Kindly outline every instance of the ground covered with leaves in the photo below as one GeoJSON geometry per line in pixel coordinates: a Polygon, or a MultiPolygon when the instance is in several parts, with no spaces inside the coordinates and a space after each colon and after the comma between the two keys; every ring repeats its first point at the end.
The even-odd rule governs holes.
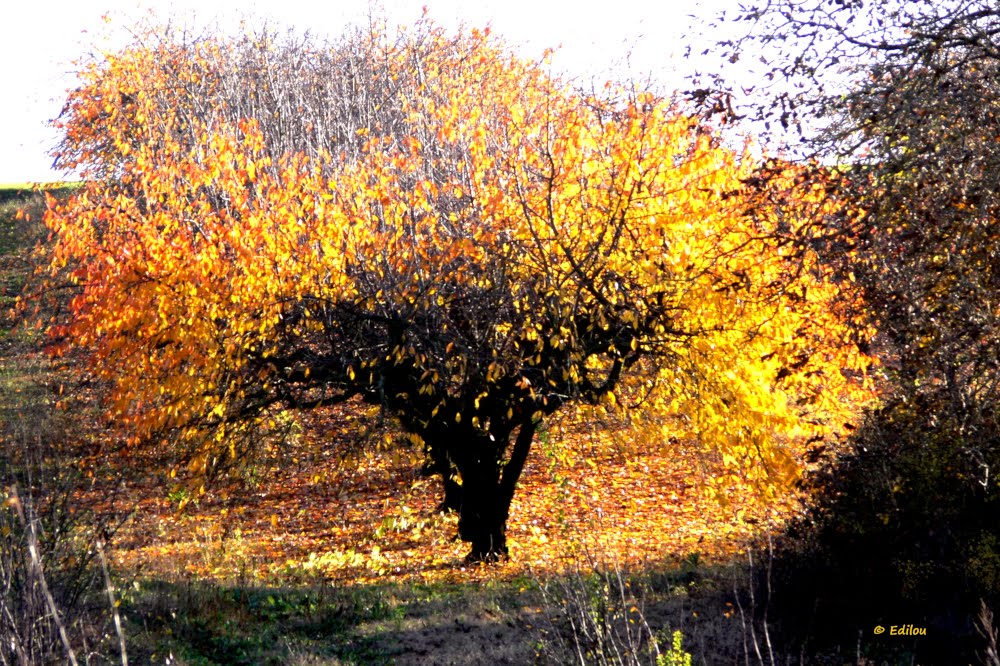
{"type": "Polygon", "coordinates": [[[455,539],[457,517],[436,511],[441,500],[439,479],[421,474],[421,451],[396,438],[377,447],[338,451],[335,427],[351,428],[352,416],[344,409],[321,417],[295,440],[273,445],[269,456],[244,472],[236,482],[225,482],[203,494],[143,469],[156,469],[126,451],[98,447],[83,467],[106,476],[95,488],[117,483],[115,511],[125,511],[129,518],[118,535],[115,554],[118,566],[155,576],[278,581],[322,580],[349,583],[466,581],[557,573],[584,552],[629,564],[673,564],[692,557],[719,561],[742,549],[763,525],[773,525],[794,508],[794,502],[764,507],[756,500],[753,487],[733,488],[729,507],[706,491],[713,461],[693,443],[674,443],[667,447],[629,440],[629,431],[611,424],[556,423],[533,454],[514,502],[510,524],[511,560],[498,566],[466,567],[462,562],[468,546],[455,539]]]}

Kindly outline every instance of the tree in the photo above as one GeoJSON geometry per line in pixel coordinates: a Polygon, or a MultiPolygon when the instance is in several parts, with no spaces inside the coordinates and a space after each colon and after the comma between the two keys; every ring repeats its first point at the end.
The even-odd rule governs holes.
{"type": "MultiPolygon", "coordinates": [[[[997,84],[1000,12],[994,2],[863,2],[779,2],[748,6],[741,16],[755,26],[745,39],[725,45],[732,59],[751,49],[765,60],[780,92],[751,112],[759,120],[801,129],[796,151],[840,165],[840,194],[857,203],[853,214],[818,219],[815,249],[861,287],[867,322],[879,332],[874,341],[885,361],[892,387],[856,439],[854,455],[823,480],[823,491],[815,513],[825,557],[853,575],[808,572],[806,578],[829,581],[826,597],[844,599],[840,608],[876,607],[902,600],[909,610],[920,608],[941,625],[939,636],[969,635],[980,597],[1000,599],[997,550],[995,471],[1000,462],[997,367],[1000,356],[1000,266],[995,257],[1000,234],[997,182],[1000,175],[1000,88],[997,84]],[[852,590],[881,592],[867,604],[848,597],[852,590]]],[[[954,660],[954,645],[942,649],[954,660]]]]}
{"type": "MultiPolygon", "coordinates": [[[[56,238],[53,271],[69,270],[78,289],[69,322],[50,328],[60,346],[88,348],[94,373],[110,382],[109,412],[139,440],[172,441],[184,449],[189,470],[199,478],[250,456],[276,416],[358,398],[381,406],[426,448],[460,508],[459,535],[471,544],[470,560],[504,557],[509,506],[540,421],[567,404],[617,405],[616,391],[642,391],[641,411],[682,414],[688,429],[761,477],[784,483],[796,477],[795,452],[811,439],[828,437],[852,418],[863,389],[850,371],[864,367],[832,302],[844,286],[829,281],[814,254],[788,241],[809,209],[837,205],[814,183],[789,196],[753,184],[758,164],[720,146],[708,127],[650,93],[609,84],[600,94],[581,94],[536,63],[517,59],[485,31],[449,35],[427,22],[392,39],[376,28],[329,45],[265,34],[186,41],[167,32],[146,33],[132,47],[85,67],[59,122],[65,136],[56,161],[89,177],[87,186],[66,206],[52,202],[46,219],[56,238]]],[[[803,179],[791,168],[781,169],[783,182],[803,179]]]]}

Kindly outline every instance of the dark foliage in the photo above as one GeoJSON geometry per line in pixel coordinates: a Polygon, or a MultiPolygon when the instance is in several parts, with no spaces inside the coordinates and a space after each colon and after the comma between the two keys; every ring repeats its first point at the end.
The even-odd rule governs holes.
{"type": "Polygon", "coordinates": [[[994,608],[1000,599],[1000,500],[986,472],[1000,462],[995,423],[980,422],[977,427],[984,437],[975,441],[982,453],[971,454],[966,424],[941,415],[942,392],[932,391],[911,402],[896,401],[873,414],[855,438],[851,454],[815,481],[818,499],[808,519],[795,524],[773,569],[776,573],[774,602],[783,640],[819,653],[857,644],[861,635],[866,653],[883,658],[905,652],[919,655],[921,663],[972,663],[982,645],[974,623],[982,600],[994,608]],[[926,637],[876,637],[873,628],[909,625],[928,629],[926,637]]]}

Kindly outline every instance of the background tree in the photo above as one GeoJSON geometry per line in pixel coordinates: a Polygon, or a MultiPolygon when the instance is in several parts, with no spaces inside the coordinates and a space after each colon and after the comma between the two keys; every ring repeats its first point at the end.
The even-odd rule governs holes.
{"type": "MultiPolygon", "coordinates": [[[[425,447],[459,499],[461,537],[471,543],[471,560],[494,559],[507,553],[505,530],[511,500],[540,420],[569,403],[616,405],[616,389],[642,389],[644,411],[682,415],[674,425],[704,439],[732,463],[774,483],[795,479],[797,453],[808,442],[831,436],[852,418],[865,391],[848,371],[865,367],[832,301],[843,287],[828,280],[814,253],[789,242],[812,209],[835,207],[823,186],[808,182],[794,193],[754,185],[754,162],[720,146],[708,128],[651,93],[610,85],[596,95],[582,95],[535,63],[517,59],[485,31],[449,35],[427,22],[391,38],[380,29],[354,33],[331,45],[265,34],[192,40],[167,32],[144,32],[131,47],[86,66],[59,122],[65,134],[56,163],[83,171],[88,184],[66,205],[51,201],[46,221],[57,237],[53,271],[69,270],[78,289],[69,321],[50,328],[60,345],[89,349],[94,374],[110,382],[109,411],[136,439],[175,442],[197,480],[250,456],[279,415],[357,399],[380,405],[425,447]]],[[[778,169],[780,182],[804,181],[795,169],[778,169]]]]}
{"type": "Polygon", "coordinates": [[[730,58],[763,53],[772,80],[771,97],[749,113],[758,120],[798,130],[796,150],[842,166],[841,193],[857,203],[857,213],[816,220],[825,230],[814,235],[814,247],[862,287],[869,320],[880,331],[875,340],[889,370],[893,389],[856,439],[855,454],[819,483],[825,491],[816,511],[819,550],[809,549],[803,575],[790,584],[812,608],[817,594],[831,615],[814,619],[816,626],[839,626],[845,634],[870,627],[902,609],[919,613],[934,626],[940,654],[955,659],[954,636],[971,637],[980,596],[995,604],[1000,597],[1000,534],[996,521],[996,470],[1000,460],[997,403],[1000,321],[998,244],[1000,89],[997,85],[1000,9],[990,2],[779,2],[750,5],[740,16],[754,26],[746,39],[724,45],[730,58]],[[844,626],[848,616],[857,618],[855,626],[844,626]]]}

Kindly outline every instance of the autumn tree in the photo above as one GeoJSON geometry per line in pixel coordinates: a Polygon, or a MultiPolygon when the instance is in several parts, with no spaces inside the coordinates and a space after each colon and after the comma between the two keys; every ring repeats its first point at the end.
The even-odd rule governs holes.
{"type": "MultiPolygon", "coordinates": [[[[57,346],[89,349],[94,374],[110,383],[109,413],[139,441],[171,442],[185,452],[189,472],[200,478],[252,454],[278,413],[291,414],[357,398],[380,406],[426,447],[458,500],[461,534],[476,561],[503,557],[510,503],[540,422],[569,403],[617,407],[616,390],[644,395],[640,411],[679,415],[673,426],[714,446],[726,460],[762,479],[787,483],[797,475],[796,452],[807,442],[832,435],[853,417],[861,389],[854,380],[866,361],[851,343],[832,298],[844,288],[829,280],[815,253],[789,241],[811,209],[838,205],[814,182],[781,197],[754,177],[766,167],[719,145],[710,128],[652,93],[610,84],[597,94],[583,94],[536,62],[519,59],[485,30],[447,34],[426,21],[393,37],[380,28],[350,34],[333,44],[267,34],[195,39],[151,29],[130,47],[87,64],[58,124],[65,134],[56,162],[83,172],[88,184],[65,206],[51,201],[47,221],[56,239],[53,272],[69,271],[77,288],[69,321],[50,327],[57,346]]],[[[783,181],[804,183],[798,170],[780,168],[783,181]]]]}
{"type": "Polygon", "coordinates": [[[1000,356],[1000,268],[995,252],[1000,240],[998,185],[1000,174],[1000,89],[998,85],[1000,8],[989,2],[861,2],[798,2],[750,3],[740,15],[751,28],[745,38],[723,45],[728,59],[762,58],[773,85],[771,96],[745,112],[776,128],[790,127],[797,151],[840,166],[842,193],[856,203],[854,215],[836,215],[816,222],[825,228],[818,250],[861,286],[868,320],[879,331],[875,341],[889,369],[893,388],[856,439],[855,454],[824,480],[824,500],[817,508],[820,540],[830,551],[814,558],[834,562],[833,573],[811,571],[805,576],[830,583],[819,593],[804,584],[810,607],[820,595],[834,614],[861,607],[877,609],[893,603],[925,612],[939,624],[939,648],[953,661],[958,650],[943,637],[971,636],[980,598],[1000,600],[1000,533],[997,529],[996,470],[1000,462],[997,367],[1000,356]]]}

